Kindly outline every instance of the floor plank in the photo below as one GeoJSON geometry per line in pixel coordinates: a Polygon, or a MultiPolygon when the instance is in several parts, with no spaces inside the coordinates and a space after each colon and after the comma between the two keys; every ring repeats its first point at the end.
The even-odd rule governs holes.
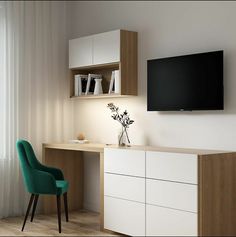
{"type": "Polygon", "coordinates": [[[23,221],[23,217],[18,217],[2,219],[0,221],[0,236],[59,236],[57,235],[66,236],[114,236],[114,234],[109,233],[100,231],[99,220],[99,214],[93,212],[83,211],[78,212],[69,212],[69,222],[66,223],[64,213],[62,213],[62,234],[58,234],[57,215],[35,215],[34,222],[30,222],[30,218],[28,218],[24,231],[25,232],[21,232],[21,229],[23,221]]]}

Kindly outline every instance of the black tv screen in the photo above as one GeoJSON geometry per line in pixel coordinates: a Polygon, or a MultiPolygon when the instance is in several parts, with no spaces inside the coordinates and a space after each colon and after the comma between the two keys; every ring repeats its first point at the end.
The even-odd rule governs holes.
{"type": "Polygon", "coordinates": [[[210,110],[224,110],[223,87],[223,51],[213,51],[215,52],[210,52],[188,55],[165,58],[150,60],[147,63],[148,78],[147,87],[147,103],[148,111],[173,111],[210,110]]]}

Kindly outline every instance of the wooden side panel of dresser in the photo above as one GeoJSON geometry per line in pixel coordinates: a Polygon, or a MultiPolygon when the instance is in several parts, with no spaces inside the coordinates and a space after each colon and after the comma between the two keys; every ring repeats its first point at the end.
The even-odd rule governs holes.
{"type": "Polygon", "coordinates": [[[223,153],[225,154],[199,155],[198,160],[198,177],[199,181],[198,194],[198,207],[199,211],[198,222],[198,234],[201,236],[236,236],[236,153],[223,153]]]}

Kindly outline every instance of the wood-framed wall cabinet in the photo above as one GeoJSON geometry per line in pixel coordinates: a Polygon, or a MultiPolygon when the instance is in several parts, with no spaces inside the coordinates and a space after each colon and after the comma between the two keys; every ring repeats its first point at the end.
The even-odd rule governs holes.
{"type": "Polygon", "coordinates": [[[70,40],[69,43],[69,58],[70,80],[70,97],[74,98],[74,76],[77,74],[102,74],[103,80],[102,79],[103,94],[96,95],[90,94],[77,96],[77,98],[97,98],[112,97],[133,96],[137,95],[137,32],[122,30],[116,30],[108,32],[93,35],[70,40]],[[116,93],[108,94],[111,76],[113,70],[119,70],[120,92],[116,93]]]}

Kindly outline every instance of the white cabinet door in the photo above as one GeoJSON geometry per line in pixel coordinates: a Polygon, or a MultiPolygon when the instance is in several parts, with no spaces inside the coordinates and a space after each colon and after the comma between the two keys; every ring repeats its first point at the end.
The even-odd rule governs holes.
{"type": "Polygon", "coordinates": [[[188,212],[181,211],[165,208],[150,205],[146,205],[146,217],[147,215],[146,224],[146,235],[149,236],[197,236],[197,214],[188,212]]]}
{"type": "Polygon", "coordinates": [[[197,202],[198,198],[197,191],[197,185],[177,183],[173,182],[162,181],[156,180],[147,179],[146,182],[146,201],[148,204],[152,204],[160,206],[178,209],[187,211],[196,212],[197,212],[197,202]]]}
{"type": "Polygon", "coordinates": [[[161,152],[157,152],[147,151],[146,156],[146,174],[147,178],[151,178],[163,180],[175,181],[194,184],[198,184],[198,177],[197,173],[198,167],[198,159],[197,155],[193,154],[175,153],[161,152]]]}
{"type": "Polygon", "coordinates": [[[129,175],[141,177],[145,177],[145,151],[137,150],[132,150],[128,148],[105,148],[104,151],[104,172],[111,173],[129,175]]]}
{"type": "Polygon", "coordinates": [[[104,196],[104,228],[110,230],[120,233],[132,236],[145,236],[145,204],[139,203],[108,197],[104,196]]]}
{"type": "Polygon", "coordinates": [[[87,36],[89,37],[83,37],[75,39],[69,41],[69,68],[75,68],[84,66],[88,66],[93,64],[93,37],[91,36],[87,36]]]}
{"type": "Polygon", "coordinates": [[[104,176],[104,195],[114,197],[140,202],[145,203],[145,178],[127,176],[112,174],[105,173],[104,176]]]}
{"type": "Polygon", "coordinates": [[[108,63],[119,62],[120,60],[120,30],[114,30],[116,31],[112,31],[94,35],[93,38],[93,51],[94,55],[93,60],[93,64],[103,64],[108,63]]]}

